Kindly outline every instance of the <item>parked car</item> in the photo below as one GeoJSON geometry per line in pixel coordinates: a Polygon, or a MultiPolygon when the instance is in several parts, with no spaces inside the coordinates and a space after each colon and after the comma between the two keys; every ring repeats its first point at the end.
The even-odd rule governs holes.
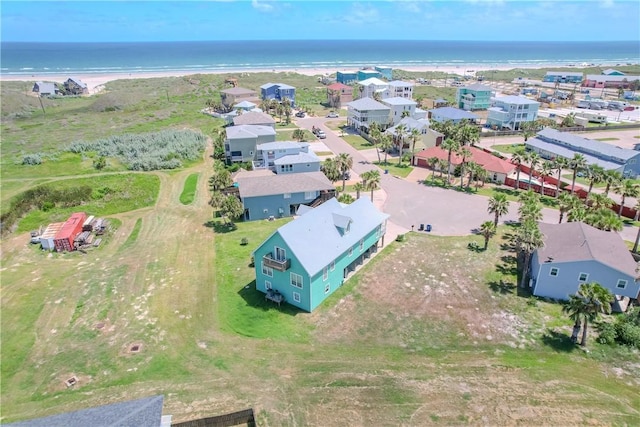
{"type": "Polygon", "coordinates": [[[304,118],[305,116],[305,112],[303,111],[299,111],[294,115],[299,118],[304,118]]]}
{"type": "Polygon", "coordinates": [[[326,135],[324,131],[320,130],[318,130],[316,134],[316,136],[320,139],[325,139],[326,137],[326,135]]]}
{"type": "Polygon", "coordinates": [[[334,111],[331,112],[325,117],[330,118],[338,118],[339,116],[340,115],[336,112],[332,112],[334,111]]]}

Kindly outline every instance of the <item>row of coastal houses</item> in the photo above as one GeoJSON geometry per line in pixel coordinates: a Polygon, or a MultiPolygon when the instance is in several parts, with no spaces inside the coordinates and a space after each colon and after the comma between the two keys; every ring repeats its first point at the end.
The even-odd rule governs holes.
{"type": "Polygon", "coordinates": [[[632,75],[627,75],[620,71],[613,69],[606,69],[600,74],[589,74],[585,75],[580,72],[554,71],[547,71],[542,80],[543,82],[564,83],[570,83],[579,84],[583,87],[590,88],[620,88],[627,89],[637,84],[636,82],[640,81],[640,76],[632,75]]]}
{"type": "Polygon", "coordinates": [[[35,82],[32,91],[42,97],[53,96],[58,95],[63,93],[69,95],[84,95],[89,93],[88,85],[77,78],[70,77],[63,83],[62,91],[54,82],[45,82],[41,81],[35,82]]]}

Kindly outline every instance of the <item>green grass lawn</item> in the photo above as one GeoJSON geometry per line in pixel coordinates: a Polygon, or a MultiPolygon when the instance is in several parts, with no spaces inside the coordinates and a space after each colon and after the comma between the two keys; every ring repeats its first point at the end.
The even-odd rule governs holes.
{"type": "Polygon", "coordinates": [[[325,126],[335,131],[339,131],[344,128],[346,127],[346,122],[347,121],[335,119],[337,120],[329,121],[325,122],[325,126]]]}
{"type": "Polygon", "coordinates": [[[190,174],[186,179],[184,185],[183,190],[180,196],[180,202],[185,205],[191,204],[194,201],[199,177],[199,174],[190,174]]]}
{"type": "MultiPolygon", "coordinates": [[[[278,131],[276,134],[276,141],[298,141],[293,138],[293,134],[294,130],[287,130],[283,131],[278,131]]],[[[315,135],[311,131],[304,129],[304,136],[303,141],[316,141],[317,139],[315,135]]]]}
{"type": "Polygon", "coordinates": [[[620,139],[618,138],[612,137],[608,137],[606,138],[595,138],[595,140],[600,141],[604,141],[602,142],[609,141],[616,141],[620,139]]]}
{"type": "Polygon", "coordinates": [[[524,149],[525,145],[523,144],[497,144],[499,145],[494,145],[489,148],[492,150],[497,151],[501,153],[505,153],[512,154],[517,150],[520,149],[524,149]]]}
{"type": "MultiPolygon", "coordinates": [[[[576,176],[576,184],[580,184],[587,190],[590,184],[589,180],[584,177],[582,177],[576,176]]],[[[573,178],[573,173],[568,173],[570,174],[566,174],[562,175],[562,178],[569,181],[569,186],[573,178]]],[[[604,188],[606,187],[606,183],[594,183],[593,188],[604,188]]]]}
{"type": "Polygon", "coordinates": [[[380,162],[374,161],[376,162],[372,162],[383,170],[388,170],[391,175],[398,176],[405,178],[409,175],[414,168],[404,161],[400,166],[396,162],[391,162],[387,161],[386,164],[384,161],[380,162]]]}
{"type": "Polygon", "coordinates": [[[341,138],[353,147],[358,150],[362,150],[374,148],[372,144],[362,137],[358,135],[346,135],[341,138]]]}

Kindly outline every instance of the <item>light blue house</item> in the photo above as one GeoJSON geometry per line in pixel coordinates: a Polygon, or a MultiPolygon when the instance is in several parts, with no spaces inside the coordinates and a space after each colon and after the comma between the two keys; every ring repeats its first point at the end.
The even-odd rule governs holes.
{"type": "Polygon", "coordinates": [[[547,71],[545,75],[542,80],[543,82],[574,83],[581,83],[584,77],[583,73],[579,72],[553,71],[547,71]]]}
{"type": "Polygon", "coordinates": [[[357,71],[337,71],[336,76],[336,81],[343,84],[348,85],[358,81],[358,76],[357,71]]]}
{"type": "Polygon", "coordinates": [[[640,283],[636,281],[637,274],[637,265],[625,243],[617,233],[599,230],[581,222],[568,222],[570,223],[553,224],[539,223],[540,230],[544,236],[544,246],[534,252],[531,261],[530,285],[534,295],[561,300],[567,300],[569,296],[577,291],[581,283],[597,282],[617,296],[615,300],[620,301],[620,297],[637,298],[640,290],[640,283]]]}
{"type": "Polygon", "coordinates": [[[487,126],[501,129],[520,130],[523,123],[536,121],[540,103],[522,96],[509,95],[501,97],[493,98],[492,107],[488,108],[488,114],[486,122],[487,126]]]}
{"type": "Polygon", "coordinates": [[[312,311],[341,286],[349,275],[378,249],[380,242],[384,243],[388,215],[379,212],[367,198],[361,198],[349,205],[342,205],[336,199],[332,199],[313,209],[308,210],[298,218],[281,227],[262,243],[253,253],[256,273],[256,289],[270,296],[281,296],[284,301],[308,312],[312,311]]]}
{"type": "Polygon", "coordinates": [[[491,87],[479,83],[475,83],[467,86],[459,87],[456,94],[456,103],[459,108],[469,111],[480,110],[485,110],[491,106],[491,98],[493,94],[493,91],[491,87]]]}
{"type": "Polygon", "coordinates": [[[254,125],[242,125],[238,126],[231,126],[226,128],[225,153],[227,163],[254,161],[256,154],[256,149],[257,145],[269,142],[274,142],[276,137],[276,132],[274,128],[270,126],[254,125]]]}
{"type": "Polygon", "coordinates": [[[577,152],[585,157],[588,165],[594,164],[600,166],[606,170],[614,170],[629,178],[636,178],[640,173],[640,151],[619,147],[608,143],[590,139],[567,132],[561,132],[552,128],[546,128],[537,133],[536,138],[529,138],[525,143],[526,150],[537,152],[542,158],[549,159],[560,157],[571,159],[577,152]]]}
{"type": "Polygon", "coordinates": [[[371,69],[363,69],[357,71],[357,79],[358,81],[362,81],[371,78],[376,78],[380,79],[383,77],[381,72],[371,69]]]}
{"type": "Polygon", "coordinates": [[[234,185],[237,189],[239,197],[244,207],[244,220],[254,220],[285,217],[295,215],[301,205],[317,206],[335,196],[335,188],[321,171],[295,173],[294,177],[291,173],[277,174],[267,169],[252,171],[242,171],[234,176],[234,185]]]}
{"type": "Polygon", "coordinates": [[[291,173],[312,172],[320,171],[320,166],[321,162],[318,156],[314,152],[309,150],[309,143],[305,142],[281,141],[268,143],[257,145],[257,158],[253,165],[255,170],[260,169],[269,169],[279,174],[291,173]]]}
{"type": "Polygon", "coordinates": [[[261,88],[261,99],[265,100],[268,99],[274,99],[281,103],[284,99],[288,99],[291,103],[291,107],[295,107],[295,95],[296,89],[292,86],[280,83],[267,83],[259,87],[261,88]]]}
{"type": "Polygon", "coordinates": [[[429,120],[437,122],[443,122],[450,121],[454,123],[454,124],[458,124],[465,121],[475,123],[479,120],[478,116],[470,112],[456,108],[452,107],[440,107],[428,111],[429,115],[429,120]]]}
{"type": "Polygon", "coordinates": [[[392,80],[393,76],[392,77],[393,71],[392,67],[384,66],[375,66],[374,69],[380,73],[382,77],[388,80],[392,80]]]}

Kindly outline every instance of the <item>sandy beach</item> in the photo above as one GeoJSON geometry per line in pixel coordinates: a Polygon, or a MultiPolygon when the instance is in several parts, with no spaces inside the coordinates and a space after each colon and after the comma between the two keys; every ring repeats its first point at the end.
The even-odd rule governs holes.
{"type": "MultiPolygon", "coordinates": [[[[259,73],[263,72],[280,73],[285,73],[289,72],[312,76],[322,76],[331,74],[340,70],[335,67],[331,68],[309,68],[287,69],[262,69],[240,70],[203,70],[196,73],[192,70],[176,71],[125,73],[107,73],[85,74],[56,74],[10,75],[0,74],[0,81],[44,81],[62,83],[70,77],[76,78],[87,84],[90,93],[98,93],[106,82],[123,79],[139,79],[169,77],[179,77],[198,74],[220,74],[239,75],[247,73],[259,73]]],[[[526,67],[520,66],[496,66],[489,69],[474,68],[472,65],[462,66],[444,66],[398,67],[398,69],[414,72],[425,72],[434,71],[460,75],[471,74],[480,71],[489,72],[493,70],[500,71],[516,68],[527,68],[534,69],[543,67],[543,65],[526,67]]]]}

